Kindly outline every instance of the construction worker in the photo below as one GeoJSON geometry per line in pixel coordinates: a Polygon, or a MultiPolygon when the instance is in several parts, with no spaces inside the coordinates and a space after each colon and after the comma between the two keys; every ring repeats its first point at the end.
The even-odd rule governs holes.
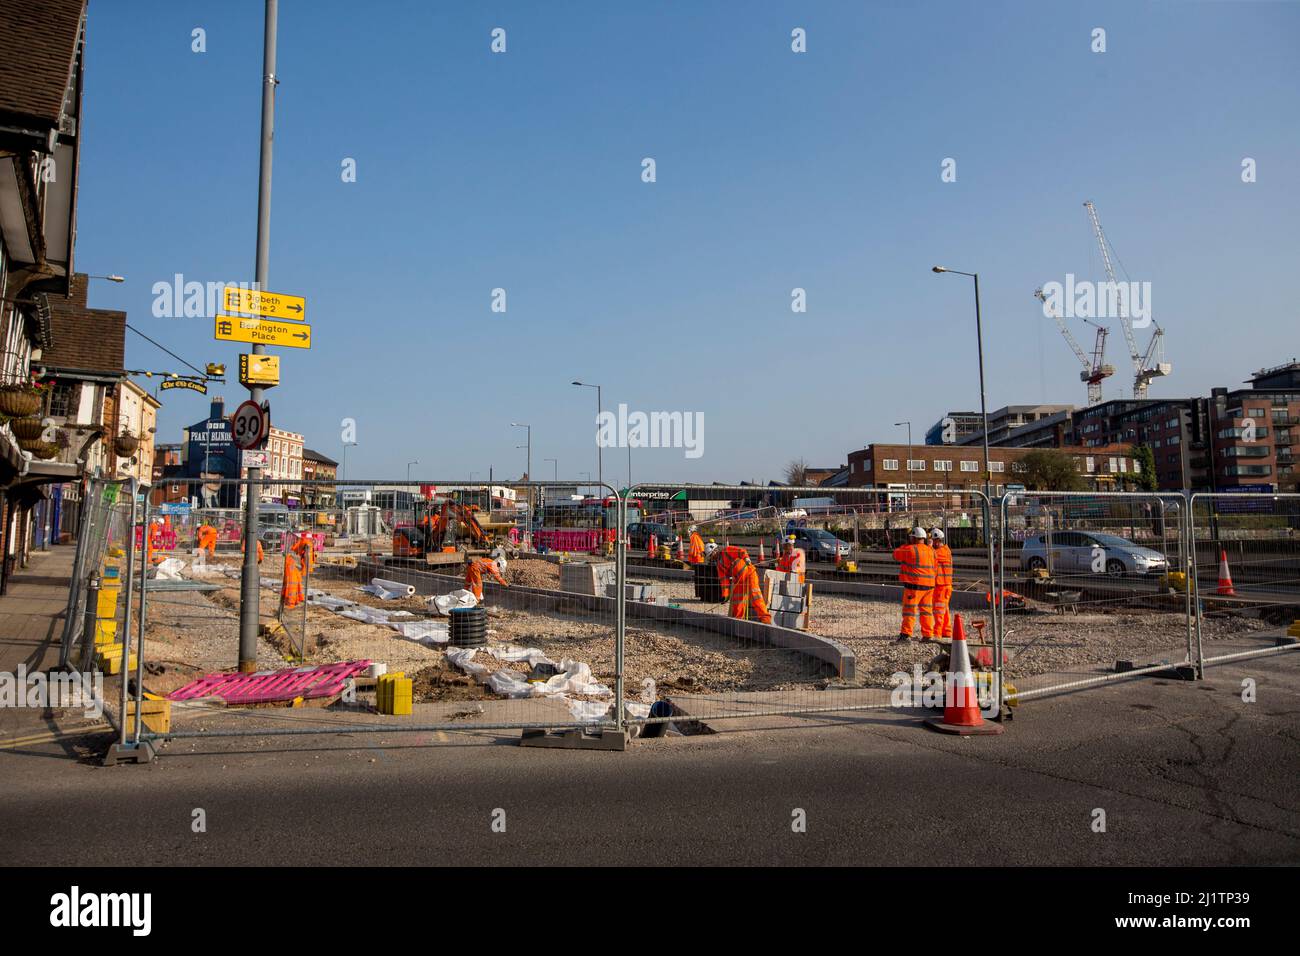
{"type": "Polygon", "coordinates": [[[725,600],[730,595],[732,582],[739,573],[743,564],[749,562],[749,556],[747,550],[738,546],[728,545],[717,551],[715,559],[722,596],[725,600]]]}
{"type": "Polygon", "coordinates": [[[783,573],[793,573],[798,575],[798,580],[801,585],[805,583],[806,562],[806,553],[795,545],[796,539],[794,535],[789,535],[786,540],[784,548],[776,563],[776,569],[783,573]]]}
{"type": "MultiPolygon", "coordinates": [[[[260,540],[256,540],[256,548],[257,562],[260,566],[264,557],[264,551],[263,546],[260,540]]],[[[245,543],[241,540],[241,554],[245,553],[245,543]]]]}
{"type": "Polygon", "coordinates": [[[935,582],[935,558],[934,551],[927,542],[927,534],[923,528],[915,527],[910,534],[911,543],[898,547],[893,553],[894,559],[900,563],[899,580],[903,583],[902,623],[897,642],[902,643],[910,640],[913,636],[917,617],[920,617],[922,641],[933,637],[932,599],[935,582]]]}
{"type": "Polygon", "coordinates": [[[718,548],[714,539],[710,538],[705,547],[705,553],[706,559],[710,558],[717,552],[718,548]]]}
{"type": "Polygon", "coordinates": [[[741,553],[734,557],[729,568],[730,588],[730,617],[744,620],[755,619],[765,624],[770,624],[772,620],[771,615],[765,601],[757,570],[743,549],[735,549],[741,553]]]}
{"type": "Polygon", "coordinates": [[[949,609],[953,588],[953,570],[951,549],[946,542],[944,530],[936,526],[930,533],[931,545],[935,554],[935,588],[933,594],[933,636],[952,639],[953,634],[952,630],[953,624],[949,609]]]}
{"type": "Polygon", "coordinates": [[[497,582],[508,587],[509,585],[502,575],[505,565],[504,556],[493,559],[475,558],[469,560],[465,575],[465,587],[473,593],[481,604],[483,597],[483,578],[485,574],[491,575],[497,582]]]}
{"type": "Polygon", "coordinates": [[[314,543],[311,533],[301,533],[289,551],[297,556],[305,573],[310,574],[314,568],[315,554],[314,543]]]}
{"type": "Polygon", "coordinates": [[[697,526],[693,525],[689,527],[689,548],[687,556],[687,560],[693,564],[699,564],[703,562],[705,558],[705,545],[701,536],[699,535],[697,526]]]}
{"type": "Polygon", "coordinates": [[[289,610],[301,604],[305,599],[303,584],[303,576],[293,553],[286,551],[285,556],[281,593],[282,605],[282,610],[289,610]]]}
{"type": "Polygon", "coordinates": [[[218,537],[218,530],[205,522],[199,526],[197,533],[197,544],[200,552],[207,551],[210,558],[215,558],[215,548],[218,537]]]}

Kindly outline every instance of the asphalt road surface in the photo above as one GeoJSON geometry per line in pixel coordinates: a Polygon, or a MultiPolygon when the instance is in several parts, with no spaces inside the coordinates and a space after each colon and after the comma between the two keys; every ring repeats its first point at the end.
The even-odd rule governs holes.
{"type": "Polygon", "coordinates": [[[624,754],[518,749],[514,737],[472,733],[172,741],[153,765],[103,768],[75,759],[71,740],[0,751],[0,864],[112,864],[715,864],[1300,864],[1300,657],[1299,653],[1209,669],[1204,683],[1144,678],[1059,698],[1026,703],[1001,737],[955,739],[928,731],[913,715],[871,712],[828,719],[718,722],[715,734],[633,742],[624,754]],[[1241,701],[1243,678],[1256,681],[1257,702],[1241,701]],[[791,829],[798,810],[806,816],[806,833],[791,829]],[[196,809],[205,817],[206,832],[193,832],[196,809]],[[1099,810],[1105,813],[1105,832],[1094,831],[1099,810]]]}

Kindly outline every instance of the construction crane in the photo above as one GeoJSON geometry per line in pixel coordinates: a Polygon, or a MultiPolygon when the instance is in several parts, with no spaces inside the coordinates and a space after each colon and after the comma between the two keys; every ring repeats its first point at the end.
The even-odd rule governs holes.
{"type": "MultiPolygon", "coordinates": [[[[1172,364],[1164,361],[1163,330],[1152,318],[1153,332],[1145,352],[1140,353],[1134,332],[1131,317],[1126,314],[1119,317],[1134,368],[1133,398],[1146,398],[1150,382],[1155,378],[1168,375],[1172,370],[1172,364]]],[[[1099,247],[1108,281],[1118,287],[1111,254],[1112,249],[1099,221],[1094,205],[1091,201],[1085,201],[1084,205],[1088,212],[1099,247]]]]}
{"type": "Polygon", "coordinates": [[[1049,309],[1047,299],[1041,287],[1033,295],[1044,303],[1044,308],[1054,320],[1058,329],[1083,366],[1079,379],[1087,385],[1088,406],[1096,405],[1102,401],[1102,383],[1104,379],[1113,375],[1116,368],[1104,361],[1105,345],[1109,330],[1100,324],[1084,319],[1087,324],[1094,327],[1096,331],[1092,356],[1088,355],[1073,336],[1059,312],[1053,308],[1049,309]]]}

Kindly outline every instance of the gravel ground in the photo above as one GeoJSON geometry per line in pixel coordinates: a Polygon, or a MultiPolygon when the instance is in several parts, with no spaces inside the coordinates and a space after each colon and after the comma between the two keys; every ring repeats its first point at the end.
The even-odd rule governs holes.
{"type": "MultiPolygon", "coordinates": [[[[687,627],[649,626],[633,621],[628,624],[625,687],[630,698],[639,696],[646,681],[653,681],[659,693],[696,693],[822,687],[833,675],[827,666],[788,651],[746,644],[687,627]]],[[[1013,681],[1043,674],[1111,666],[1116,659],[1158,659],[1185,645],[1185,623],[1182,614],[1123,610],[1112,613],[1011,615],[1007,624],[1008,674],[1013,681]]],[[[234,667],[237,648],[238,583],[231,579],[221,592],[170,594],[150,601],[146,662],[166,662],[168,670],[150,681],[166,691],[203,672],[234,667]]],[[[448,665],[441,650],[404,639],[385,627],[351,621],[312,606],[307,611],[307,647],[309,663],[368,658],[415,677],[417,700],[480,700],[485,692],[448,665]]],[[[887,687],[890,675],[918,664],[927,669],[941,649],[930,643],[895,644],[901,612],[893,602],[816,594],[812,610],[812,632],[841,640],[858,654],[858,684],[887,687]]],[[[614,675],[613,620],[539,610],[523,611],[490,607],[490,640],[538,648],[556,661],[566,657],[589,663],[596,678],[612,686],[614,675]]],[[[357,590],[358,579],[335,580],[322,573],[311,586],[366,605],[425,614],[422,597],[385,602],[357,590]]],[[[546,561],[512,560],[506,570],[513,582],[545,587],[558,584],[559,567],[546,561]]],[[[1206,618],[1202,632],[1206,642],[1245,635],[1268,626],[1262,622],[1243,618],[1206,618]]],[[[653,581],[670,600],[686,608],[725,614],[725,606],[707,606],[695,599],[689,582],[653,581]]],[[[286,667],[282,652],[260,638],[258,667],[286,667]]],[[[264,622],[273,620],[279,600],[264,588],[261,609],[264,622]]],[[[286,616],[295,646],[302,636],[300,610],[286,616]]],[[[986,614],[974,614],[969,622],[987,620],[986,614]]],[[[219,571],[207,579],[226,582],[219,571]]]]}
{"type": "MultiPolygon", "coordinates": [[[[1113,665],[1117,659],[1159,659],[1186,646],[1186,617],[1181,613],[1124,608],[1066,615],[1052,613],[1010,614],[1006,623],[1006,649],[1010,680],[1043,674],[1113,665]]],[[[935,644],[895,644],[901,621],[901,610],[897,603],[833,595],[818,595],[815,588],[810,617],[810,633],[836,638],[856,652],[859,682],[881,686],[896,670],[910,671],[914,663],[926,665],[937,655],[935,644]]],[[[1241,637],[1270,626],[1253,618],[1204,618],[1201,636],[1205,642],[1241,637]]],[[[707,605],[695,598],[691,582],[653,581],[671,601],[688,609],[727,614],[726,605],[707,605]]],[[[968,639],[976,640],[975,622],[988,622],[988,613],[963,614],[968,639]]]]}

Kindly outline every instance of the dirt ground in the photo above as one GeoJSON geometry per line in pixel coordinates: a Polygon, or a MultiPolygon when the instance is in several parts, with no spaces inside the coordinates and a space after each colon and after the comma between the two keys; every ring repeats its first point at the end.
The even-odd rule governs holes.
{"type": "MultiPolygon", "coordinates": [[[[627,630],[625,689],[629,697],[640,697],[650,681],[658,694],[790,689],[823,686],[835,676],[826,665],[789,651],[750,645],[689,627],[649,625],[630,619],[627,630]]],[[[1124,609],[1065,615],[1040,613],[1007,617],[1008,674],[1013,681],[1043,674],[1110,666],[1117,659],[1158,660],[1186,646],[1183,614],[1124,609]]],[[[166,692],[209,671],[234,668],[237,656],[239,582],[216,570],[201,579],[223,583],[220,592],[161,594],[150,600],[145,644],[151,691],[166,692]]],[[[305,618],[307,664],[368,658],[413,677],[418,701],[483,700],[491,693],[448,663],[441,649],[405,639],[387,627],[349,620],[323,608],[309,606],[305,618]]],[[[815,594],[811,617],[813,633],[838,639],[857,653],[857,684],[886,687],[892,674],[920,665],[927,669],[941,649],[929,643],[896,644],[901,610],[893,602],[815,594]]],[[[539,648],[556,662],[566,658],[588,663],[597,680],[614,685],[614,632],[612,619],[540,610],[510,610],[489,606],[489,638],[491,642],[539,648]]],[[[311,587],[369,606],[428,616],[423,596],[384,601],[357,590],[360,580],[323,574],[313,577],[311,587]]],[[[268,670],[298,663],[285,654],[303,645],[303,611],[297,608],[284,616],[289,640],[259,638],[258,666],[268,670]]],[[[553,588],[558,584],[559,566],[544,561],[517,559],[508,564],[507,577],[514,583],[553,588]]],[[[1263,621],[1206,617],[1202,634],[1206,643],[1266,628],[1263,621]]],[[[708,606],[694,598],[690,582],[655,581],[667,598],[686,608],[725,614],[725,605],[708,606]]],[[[279,600],[271,589],[262,589],[261,616],[265,624],[274,621],[279,600]]],[[[975,622],[987,620],[987,613],[969,616],[968,636],[976,640],[975,622]]]]}

